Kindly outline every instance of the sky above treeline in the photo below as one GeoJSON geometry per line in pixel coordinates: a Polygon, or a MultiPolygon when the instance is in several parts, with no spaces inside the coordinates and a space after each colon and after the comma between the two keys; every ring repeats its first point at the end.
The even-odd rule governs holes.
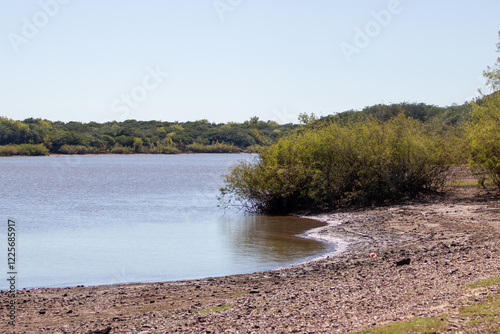
{"type": "Polygon", "coordinates": [[[353,1],[321,0],[266,0],[150,0],[143,1],[121,0],[98,1],[56,0],[22,1],[0,0],[0,84],[1,116],[19,120],[31,117],[62,121],[101,122],[126,119],[176,121],[207,119],[211,122],[242,122],[254,116],[283,123],[296,122],[300,113],[313,113],[320,116],[381,103],[420,102],[441,106],[464,103],[479,95],[478,88],[488,93],[481,71],[495,62],[500,22],[500,0],[467,1],[463,0],[357,0],[353,1]]]}

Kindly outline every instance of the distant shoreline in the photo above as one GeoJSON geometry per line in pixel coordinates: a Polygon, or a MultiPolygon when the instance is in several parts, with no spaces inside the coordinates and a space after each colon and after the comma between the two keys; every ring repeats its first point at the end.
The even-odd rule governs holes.
{"type": "Polygon", "coordinates": [[[227,154],[235,154],[233,155],[242,154],[259,154],[256,152],[225,152],[221,153],[217,152],[181,152],[179,153],[168,154],[156,153],[96,153],[74,154],[69,154],[53,153],[46,155],[16,155],[4,156],[0,155],[0,159],[2,158],[15,157],[64,157],[87,156],[147,156],[163,156],[186,155],[198,155],[205,154],[209,155],[222,154],[226,155],[227,154]]]}

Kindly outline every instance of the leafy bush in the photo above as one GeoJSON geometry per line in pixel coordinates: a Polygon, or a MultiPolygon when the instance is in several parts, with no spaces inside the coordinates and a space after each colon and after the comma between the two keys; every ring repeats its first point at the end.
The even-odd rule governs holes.
{"type": "Polygon", "coordinates": [[[3,145],[1,146],[0,147],[0,156],[11,156],[16,155],[18,154],[18,150],[16,146],[17,145],[3,145]]]}
{"type": "Polygon", "coordinates": [[[263,151],[264,147],[260,145],[253,145],[248,147],[243,151],[246,153],[259,153],[263,151]]]}
{"type": "Polygon", "coordinates": [[[177,154],[182,152],[176,147],[172,145],[164,145],[157,143],[157,145],[150,149],[149,153],[156,154],[177,154]]]}
{"type": "Polygon", "coordinates": [[[372,119],[361,122],[344,125],[335,122],[326,127],[306,130],[299,134],[281,139],[275,144],[264,150],[254,162],[242,162],[231,169],[225,180],[225,188],[221,189],[221,199],[226,206],[236,202],[241,203],[249,211],[256,211],[278,213],[287,213],[303,209],[323,209],[352,204],[366,204],[415,196],[421,192],[438,190],[444,185],[446,172],[453,161],[450,148],[452,144],[424,127],[419,121],[407,118],[401,114],[386,122],[372,119]]]}
{"type": "MultiPolygon", "coordinates": [[[[485,181],[489,178],[500,191],[500,89],[500,58],[499,56],[494,67],[489,67],[483,73],[487,81],[487,83],[494,92],[493,94],[484,97],[473,104],[472,120],[467,130],[468,138],[470,143],[471,155],[470,163],[472,168],[478,175],[480,184],[485,186],[485,181]]],[[[497,45],[497,52],[500,52],[500,41],[497,45]]]]}
{"type": "MultiPolygon", "coordinates": [[[[483,72],[483,76],[487,79],[487,85],[489,85],[493,91],[497,91],[500,90],[500,57],[498,57],[494,66],[492,67],[488,66],[486,70],[483,72]]],[[[497,48],[497,52],[499,52],[500,54],[500,42],[496,43],[497,48]]],[[[499,32],[499,38],[500,36],[500,30],[499,32]]]]}
{"type": "Polygon", "coordinates": [[[131,147],[123,147],[118,143],[111,149],[110,153],[117,154],[130,154],[134,153],[134,149],[131,147]]]}
{"type": "Polygon", "coordinates": [[[202,144],[198,143],[194,143],[186,146],[187,150],[193,153],[238,153],[242,150],[236,146],[232,144],[229,144],[216,142],[216,143],[209,145],[202,144]]]}
{"type": "Polygon", "coordinates": [[[42,156],[49,155],[49,150],[42,144],[36,144],[38,145],[30,144],[21,144],[19,145],[6,145],[0,146],[0,156],[26,155],[27,156],[42,156]]]}
{"type": "Polygon", "coordinates": [[[90,149],[85,146],[79,145],[63,145],[59,148],[58,153],[65,154],[81,154],[92,153],[90,149]]]}
{"type": "Polygon", "coordinates": [[[484,182],[488,177],[500,190],[500,91],[484,98],[481,104],[473,104],[473,119],[467,130],[468,138],[470,142],[471,156],[471,165],[473,169],[480,177],[480,181],[484,186],[484,182]]]}
{"type": "Polygon", "coordinates": [[[32,144],[19,144],[21,145],[17,145],[18,153],[19,155],[36,156],[44,156],[49,155],[49,150],[42,144],[36,144],[38,145],[32,144]]]}

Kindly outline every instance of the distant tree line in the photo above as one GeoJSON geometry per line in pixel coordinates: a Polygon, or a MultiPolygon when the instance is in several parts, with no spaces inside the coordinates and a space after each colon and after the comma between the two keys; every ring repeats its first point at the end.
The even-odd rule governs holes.
{"type": "Polygon", "coordinates": [[[107,153],[122,154],[144,153],[150,154],[203,153],[223,153],[256,152],[277,142],[280,138],[310,127],[320,127],[335,121],[343,123],[356,122],[369,118],[387,120],[401,112],[408,117],[424,122],[439,120],[444,124],[452,126],[460,124],[470,116],[472,106],[468,104],[444,108],[420,103],[402,103],[387,105],[378,105],[367,107],[360,111],[348,111],[318,119],[313,115],[302,114],[299,118],[301,124],[279,124],[273,121],[263,121],[256,117],[242,123],[212,123],[205,119],[196,121],[182,122],[172,122],[128,120],[121,122],[90,123],[53,121],[37,118],[29,118],[22,121],[0,117],[0,156],[21,155],[79,154],[103,154],[107,153]]]}
{"type": "Polygon", "coordinates": [[[255,117],[242,123],[215,124],[204,119],[192,122],[171,122],[127,120],[122,122],[91,123],[51,121],[31,118],[20,121],[0,117],[0,155],[46,155],[51,153],[66,154],[99,154],[108,153],[127,154],[136,153],[169,154],[188,152],[198,153],[202,152],[215,153],[256,152],[262,147],[272,144],[279,138],[295,129],[298,125],[294,124],[281,125],[273,121],[264,122],[255,117]]]}

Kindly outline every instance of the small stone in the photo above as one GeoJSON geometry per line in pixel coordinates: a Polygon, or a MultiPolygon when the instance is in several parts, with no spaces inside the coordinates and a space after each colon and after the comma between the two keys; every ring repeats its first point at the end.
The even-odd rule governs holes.
{"type": "Polygon", "coordinates": [[[411,259],[410,258],[406,258],[396,262],[396,266],[409,265],[411,263],[411,259]]]}

